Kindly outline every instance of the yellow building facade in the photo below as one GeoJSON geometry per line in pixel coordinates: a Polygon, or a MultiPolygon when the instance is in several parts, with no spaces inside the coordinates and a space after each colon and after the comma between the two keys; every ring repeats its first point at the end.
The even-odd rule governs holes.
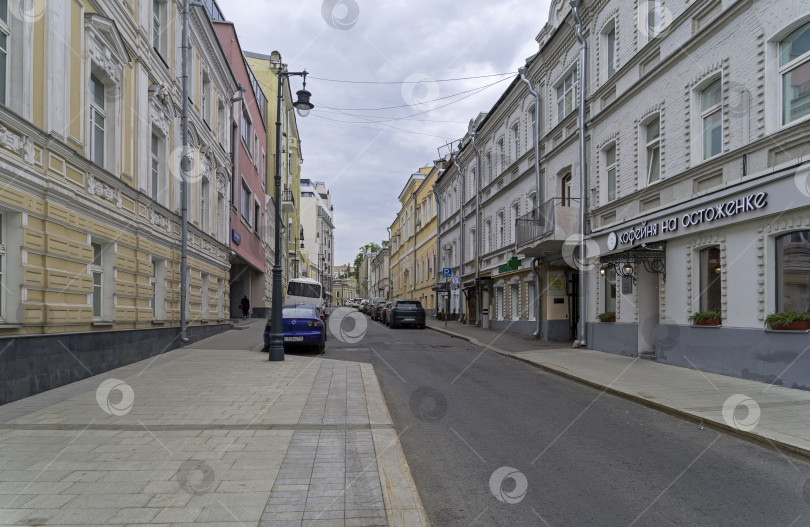
{"type": "Polygon", "coordinates": [[[436,263],[436,211],[434,191],[433,187],[438,174],[437,166],[422,168],[410,176],[399,196],[401,207],[391,227],[391,269],[392,299],[401,298],[412,298],[420,300],[428,313],[435,313],[437,302],[435,287],[437,274],[436,263]]]}
{"type": "MultiPolygon", "coordinates": [[[[0,2],[0,29],[8,41],[0,89],[0,313],[0,336],[177,327],[180,319],[180,174],[181,48],[181,17],[177,2],[111,1],[37,2],[33,13],[20,9],[20,2],[0,2]]],[[[190,326],[218,325],[228,314],[228,214],[230,159],[229,110],[237,86],[204,9],[191,9],[191,65],[189,134],[193,161],[189,176],[188,293],[185,309],[190,326]]]]}

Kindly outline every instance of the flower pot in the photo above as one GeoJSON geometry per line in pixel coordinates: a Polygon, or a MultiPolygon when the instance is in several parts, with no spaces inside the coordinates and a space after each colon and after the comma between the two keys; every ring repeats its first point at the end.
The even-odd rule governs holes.
{"type": "Polygon", "coordinates": [[[605,323],[612,323],[616,321],[616,317],[608,317],[610,318],[600,319],[600,322],[605,323]]]}
{"type": "Polygon", "coordinates": [[[696,321],[694,323],[695,325],[708,326],[719,326],[721,323],[721,319],[710,319],[706,320],[696,321]]]}
{"type": "Polygon", "coordinates": [[[805,331],[810,330],[810,321],[800,321],[784,324],[775,324],[770,326],[770,329],[778,331],[805,331]]]}

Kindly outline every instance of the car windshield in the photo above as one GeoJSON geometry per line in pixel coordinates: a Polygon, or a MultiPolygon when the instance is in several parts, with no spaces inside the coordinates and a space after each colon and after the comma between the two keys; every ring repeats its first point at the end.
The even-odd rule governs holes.
{"type": "Polygon", "coordinates": [[[308,307],[284,307],[282,310],[282,318],[313,318],[315,317],[313,308],[308,307]]]}
{"type": "Polygon", "coordinates": [[[410,301],[408,302],[398,302],[396,306],[397,309],[406,310],[415,310],[422,309],[421,303],[418,301],[410,301]]]}
{"type": "Polygon", "coordinates": [[[287,295],[292,296],[297,296],[311,298],[321,298],[321,288],[320,284],[313,283],[291,282],[288,287],[287,295]]]}

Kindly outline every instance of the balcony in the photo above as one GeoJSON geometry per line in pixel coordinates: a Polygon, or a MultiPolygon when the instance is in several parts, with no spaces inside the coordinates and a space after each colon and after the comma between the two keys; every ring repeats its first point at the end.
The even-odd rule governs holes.
{"type": "Polygon", "coordinates": [[[541,256],[559,255],[563,244],[568,237],[579,233],[580,225],[579,219],[580,209],[580,199],[562,198],[553,198],[516,220],[516,241],[518,252],[530,257],[541,256]]]}
{"type": "Polygon", "coordinates": [[[287,212],[295,212],[295,200],[293,192],[290,190],[282,190],[282,211],[287,212]]]}

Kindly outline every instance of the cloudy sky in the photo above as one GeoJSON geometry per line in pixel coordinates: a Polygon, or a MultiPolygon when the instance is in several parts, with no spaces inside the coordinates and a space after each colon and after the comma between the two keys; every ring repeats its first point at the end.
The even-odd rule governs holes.
{"type": "MultiPolygon", "coordinates": [[[[470,0],[453,2],[437,0],[217,0],[226,17],[234,22],[244,50],[268,54],[277,49],[291,70],[311,72],[307,84],[316,107],[307,118],[298,118],[304,159],[302,177],[324,181],[332,194],[335,212],[336,264],[351,263],[362,244],[383,241],[399,207],[397,198],[410,174],[440,157],[436,149],[463,136],[470,119],[489,109],[508,85],[513,76],[496,75],[515,71],[538,49],[534,39],[547,20],[550,0],[470,0]],[[479,78],[447,82],[443,79],[479,78]]],[[[293,78],[293,90],[301,89],[300,78],[293,78]]]]}

